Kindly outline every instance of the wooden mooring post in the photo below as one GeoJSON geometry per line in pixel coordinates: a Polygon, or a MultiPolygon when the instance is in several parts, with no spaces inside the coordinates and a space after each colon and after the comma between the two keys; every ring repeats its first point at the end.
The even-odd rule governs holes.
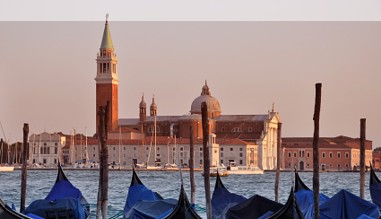
{"type": "Polygon", "coordinates": [[[24,211],[25,209],[26,196],[27,176],[27,161],[28,147],[28,143],[29,125],[26,123],[24,123],[23,130],[23,143],[21,151],[22,151],[22,170],[21,189],[20,209],[20,211],[24,211]]]}
{"type": "Polygon", "coordinates": [[[100,106],[98,113],[99,118],[98,137],[100,153],[99,155],[100,163],[99,187],[98,194],[97,207],[96,218],[99,219],[102,214],[102,219],[108,219],[108,150],[106,142],[107,142],[107,135],[108,131],[107,127],[108,121],[108,117],[109,103],[108,101],[106,106],[100,106]]]}
{"type": "Polygon", "coordinates": [[[365,152],[366,126],[366,120],[365,118],[361,118],[360,121],[360,197],[364,199],[365,195],[365,170],[366,172],[365,165],[365,152]]]}
{"type": "Polygon", "coordinates": [[[195,202],[195,185],[194,168],[194,151],[193,134],[193,126],[190,126],[189,131],[190,129],[190,158],[189,163],[190,173],[190,177],[191,195],[191,203],[194,204],[195,202]]]}
{"type": "Polygon", "coordinates": [[[320,218],[319,205],[320,200],[319,199],[320,182],[319,181],[319,122],[320,118],[321,98],[321,92],[322,84],[320,83],[316,83],[318,84],[315,84],[316,93],[315,100],[315,107],[313,119],[314,121],[314,126],[313,147],[313,184],[314,206],[314,218],[316,219],[320,218]]]}
{"type": "Polygon", "coordinates": [[[207,219],[212,219],[211,196],[210,187],[210,161],[208,144],[209,134],[209,126],[208,113],[207,106],[206,102],[202,102],[201,106],[202,116],[203,141],[203,154],[204,160],[203,158],[204,163],[203,167],[204,181],[205,192],[206,204],[206,209],[207,219]]]}
{"type": "Polygon", "coordinates": [[[281,131],[282,123],[278,123],[277,132],[277,166],[275,180],[275,201],[278,202],[279,202],[279,185],[280,175],[281,157],[281,131]]]}

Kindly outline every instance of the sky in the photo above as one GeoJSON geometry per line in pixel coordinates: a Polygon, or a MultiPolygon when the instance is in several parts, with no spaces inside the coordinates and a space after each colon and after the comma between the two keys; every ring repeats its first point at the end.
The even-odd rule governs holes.
{"type": "MultiPolygon", "coordinates": [[[[70,13],[64,10],[47,10],[50,1],[37,1],[37,12],[24,11],[9,1],[7,7],[0,7],[1,50],[0,57],[0,119],[6,139],[10,141],[21,141],[23,123],[29,123],[31,134],[45,131],[70,133],[73,128],[78,132],[95,133],[95,95],[96,57],[103,33],[105,14],[110,13],[110,26],[113,42],[118,59],[119,89],[119,118],[138,118],[138,106],[143,92],[148,105],[154,94],[158,109],[158,115],[181,115],[188,114],[193,100],[199,95],[206,79],[212,94],[219,100],[223,114],[266,114],[275,102],[275,110],[279,112],[283,125],[282,136],[287,137],[312,137],[315,90],[315,83],[322,83],[322,99],[320,127],[320,137],[343,136],[360,137],[360,118],[367,118],[366,138],[373,141],[373,148],[381,146],[381,118],[378,114],[381,103],[381,25],[379,13],[372,13],[381,4],[366,0],[363,7],[358,6],[356,11],[349,5],[340,8],[349,8],[336,13],[340,5],[321,6],[323,13],[300,10],[292,5],[298,1],[291,1],[289,13],[279,13],[281,5],[274,8],[267,3],[262,3],[265,13],[252,5],[217,5],[212,0],[205,3],[188,3],[188,9],[182,7],[173,13],[164,5],[155,5],[163,10],[156,10],[139,4],[108,8],[100,3],[96,4],[91,12],[81,13],[79,8],[70,13]],[[198,4],[204,4],[204,8],[197,13],[198,4]],[[120,8],[125,8],[128,13],[124,17],[120,8]],[[259,13],[253,16],[247,8],[259,13]]],[[[179,6],[172,2],[171,6],[179,6]]]]}

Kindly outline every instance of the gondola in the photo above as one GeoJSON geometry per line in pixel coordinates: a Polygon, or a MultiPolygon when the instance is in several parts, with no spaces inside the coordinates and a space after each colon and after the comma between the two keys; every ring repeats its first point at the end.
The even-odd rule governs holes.
{"type": "Polygon", "coordinates": [[[17,212],[12,209],[3,202],[4,201],[0,199],[0,218],[3,219],[31,219],[31,217],[29,217],[20,213],[17,212]]]}
{"type": "Polygon", "coordinates": [[[259,218],[276,219],[304,219],[304,216],[300,209],[296,200],[296,199],[293,187],[291,187],[291,190],[287,201],[285,205],[280,209],[276,212],[267,217],[267,214],[266,214],[259,218]]]}
{"type": "Polygon", "coordinates": [[[201,219],[201,217],[199,216],[191,205],[187,197],[186,193],[184,189],[183,183],[182,182],[181,186],[179,198],[175,208],[173,210],[169,215],[164,218],[167,219],[201,219]]]}
{"type": "Polygon", "coordinates": [[[381,209],[381,182],[379,178],[377,176],[371,164],[370,169],[370,178],[369,185],[370,195],[373,203],[378,206],[379,209],[381,209]]]}
{"type": "Polygon", "coordinates": [[[216,179],[215,187],[213,193],[211,202],[212,204],[212,213],[213,219],[225,218],[224,217],[224,216],[226,212],[229,208],[234,206],[248,199],[245,198],[245,197],[229,192],[225,187],[222,182],[219,174],[217,174],[216,179]]]}
{"type": "Polygon", "coordinates": [[[79,219],[85,219],[89,217],[90,213],[90,208],[88,203],[84,197],[79,189],[72,185],[65,175],[60,164],[58,162],[58,172],[56,181],[54,185],[49,193],[45,199],[35,200],[21,213],[26,214],[32,214],[37,215],[46,219],[64,218],[79,219]]]}
{"type": "MultiPolygon", "coordinates": [[[[379,214],[377,206],[345,190],[342,190],[330,198],[320,193],[319,196],[320,207],[319,205],[321,219],[328,219],[332,218],[339,219],[356,219],[361,216],[364,218],[379,218],[379,214]]],[[[300,178],[296,170],[295,171],[295,187],[297,188],[295,194],[298,205],[303,214],[305,219],[314,218],[313,192],[306,186],[300,178]]]]}
{"type": "Polygon", "coordinates": [[[365,218],[375,218],[375,219],[380,217],[378,207],[372,203],[361,198],[345,190],[341,190],[336,194],[324,203],[320,205],[320,218],[323,219],[335,218],[336,219],[356,219],[360,217],[365,218]]]}
{"type": "Polygon", "coordinates": [[[273,201],[265,197],[259,195],[255,195],[250,198],[228,209],[225,215],[225,219],[235,219],[248,218],[255,219],[259,218],[268,213],[272,214],[270,213],[276,212],[282,208],[283,204],[273,201]]]}
{"type": "Polygon", "coordinates": [[[169,214],[175,207],[177,203],[177,199],[163,199],[158,193],[151,190],[146,187],[137,176],[135,169],[133,169],[132,178],[130,186],[128,192],[124,209],[124,218],[128,219],[139,218],[143,218],[147,219],[154,218],[162,218],[169,214]]]}
{"type": "MultiPolygon", "coordinates": [[[[298,205],[305,218],[314,218],[314,198],[313,191],[307,186],[305,184],[301,179],[296,169],[295,168],[294,186],[295,190],[295,194],[298,205]]],[[[320,205],[329,199],[329,197],[321,193],[319,195],[319,199],[320,205]]]]}

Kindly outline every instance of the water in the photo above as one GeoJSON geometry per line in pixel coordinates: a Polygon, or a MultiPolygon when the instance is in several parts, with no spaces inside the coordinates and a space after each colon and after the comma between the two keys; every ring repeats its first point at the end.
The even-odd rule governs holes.
{"type": "MultiPolygon", "coordinates": [[[[222,178],[225,187],[230,191],[244,196],[248,198],[256,194],[261,195],[274,201],[274,189],[275,173],[270,172],[262,175],[232,175],[222,178]]],[[[147,171],[137,171],[139,177],[146,186],[155,191],[165,198],[178,198],[180,187],[180,172],[147,171]]],[[[112,216],[123,210],[132,175],[132,171],[109,171],[109,216],[112,216]]],[[[320,174],[320,188],[321,192],[330,197],[342,189],[345,189],[359,196],[359,173],[324,172],[320,174]]],[[[64,170],[66,175],[73,185],[80,189],[87,200],[91,204],[92,218],[94,218],[97,197],[99,172],[92,170],[64,170]]],[[[28,206],[33,200],[45,198],[56,180],[57,170],[28,170],[26,206],[28,206]]],[[[6,173],[0,173],[0,198],[9,204],[14,203],[19,210],[20,202],[21,178],[21,170],[15,170],[14,172],[6,173]]],[[[280,183],[280,202],[285,203],[292,185],[294,174],[291,172],[282,172],[280,183]]],[[[195,172],[196,192],[196,204],[205,209],[205,200],[203,178],[200,172],[195,172]]],[[[312,190],[312,172],[303,172],[299,174],[301,178],[312,190]]],[[[190,200],[190,191],[189,172],[183,172],[185,188],[190,200]]],[[[367,173],[366,180],[365,199],[370,201],[369,188],[369,173],[367,173]]],[[[215,182],[215,178],[211,178],[211,191],[213,191],[215,182]]],[[[205,219],[205,212],[198,212],[205,219]]]]}

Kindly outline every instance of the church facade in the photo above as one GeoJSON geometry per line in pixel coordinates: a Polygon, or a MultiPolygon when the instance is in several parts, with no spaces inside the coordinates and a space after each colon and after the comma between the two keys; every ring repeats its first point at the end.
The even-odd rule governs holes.
{"type": "MultiPolygon", "coordinates": [[[[115,55],[108,21],[106,21],[102,40],[100,50],[97,56],[96,95],[96,113],[100,107],[109,103],[109,118],[107,126],[109,133],[110,143],[121,136],[130,136],[129,141],[137,140],[132,147],[138,147],[137,144],[141,144],[142,151],[136,154],[136,158],[132,158],[133,163],[146,162],[151,152],[142,150],[149,144],[154,145],[155,151],[158,146],[158,142],[163,142],[163,139],[173,139],[177,138],[181,142],[188,142],[191,135],[190,130],[193,130],[192,133],[194,139],[198,140],[202,139],[201,103],[206,102],[208,110],[210,137],[215,142],[209,142],[211,158],[211,165],[228,164],[235,161],[238,165],[254,166],[264,170],[272,170],[276,168],[277,153],[276,152],[278,135],[278,125],[281,121],[278,113],[273,109],[264,114],[256,115],[225,115],[222,113],[221,106],[218,100],[212,96],[207,82],[202,86],[201,95],[195,98],[191,104],[190,113],[187,115],[175,116],[161,116],[158,112],[158,106],[153,97],[149,109],[143,95],[140,103],[137,103],[139,110],[136,118],[118,118],[118,82],[117,59],[115,55]],[[240,145],[236,147],[233,145],[240,145]]],[[[189,147],[183,146],[183,154],[189,154],[189,147]]],[[[164,158],[159,160],[164,163],[169,157],[165,158],[160,154],[158,155],[164,158]]],[[[154,153],[156,162],[158,153],[154,153]]],[[[98,117],[97,119],[97,131],[98,129],[98,117]]],[[[187,162],[188,156],[183,162],[187,162]]],[[[126,161],[126,165],[131,161],[126,161]]]]}

